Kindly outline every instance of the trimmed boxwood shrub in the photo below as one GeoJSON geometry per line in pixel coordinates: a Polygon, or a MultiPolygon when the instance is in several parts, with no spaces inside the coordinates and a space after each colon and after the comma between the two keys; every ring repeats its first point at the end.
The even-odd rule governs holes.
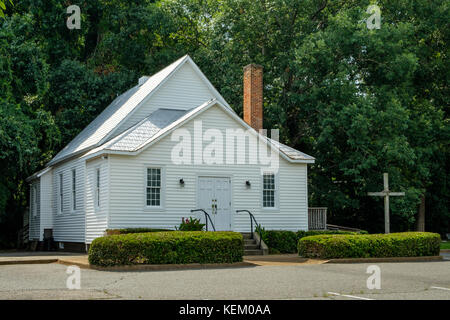
{"type": "Polygon", "coordinates": [[[243,253],[243,239],[241,234],[235,232],[173,231],[171,232],[133,233],[96,238],[92,243],[89,249],[89,263],[93,265],[104,266],[143,264],[177,264],[200,263],[230,263],[242,261],[243,253]]]}
{"type": "Polygon", "coordinates": [[[280,253],[293,253],[297,252],[296,244],[298,240],[296,232],[291,231],[279,230],[267,230],[262,233],[262,238],[265,243],[269,248],[269,252],[273,254],[280,253]]]}
{"type": "Polygon", "coordinates": [[[402,257],[425,256],[432,256],[439,255],[440,249],[440,234],[424,232],[405,232],[403,233],[360,235],[318,235],[305,237],[299,240],[298,245],[299,255],[303,257],[327,259],[336,258],[359,258],[382,257],[402,257]]]}
{"type": "Polygon", "coordinates": [[[298,240],[304,237],[317,235],[338,234],[358,235],[359,234],[368,234],[368,232],[364,230],[360,230],[359,232],[350,231],[330,230],[312,230],[308,231],[299,231],[297,232],[298,240]]]}
{"type": "Polygon", "coordinates": [[[162,232],[173,231],[171,230],[163,229],[143,228],[125,228],[123,229],[107,229],[106,231],[106,235],[116,235],[121,234],[138,233],[157,232],[162,232]]]}
{"type": "MultiPolygon", "coordinates": [[[[266,230],[262,227],[262,238],[265,243],[269,248],[269,252],[273,254],[280,253],[297,253],[297,247],[299,239],[305,237],[314,235],[327,234],[355,234],[353,235],[360,234],[356,232],[342,231],[327,230],[319,231],[300,231],[302,230],[296,232],[292,231],[280,230],[266,230]]],[[[359,233],[367,233],[366,231],[362,231],[359,233]]]]}

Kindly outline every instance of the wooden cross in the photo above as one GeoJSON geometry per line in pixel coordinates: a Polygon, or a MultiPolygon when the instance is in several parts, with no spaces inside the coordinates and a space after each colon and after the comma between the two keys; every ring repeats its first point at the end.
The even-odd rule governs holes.
{"type": "Polygon", "coordinates": [[[369,197],[370,196],[380,196],[384,197],[385,220],[385,234],[390,233],[389,210],[389,197],[392,196],[403,196],[406,194],[403,192],[392,192],[389,190],[388,173],[383,173],[384,189],[383,191],[379,192],[368,192],[369,197]]]}

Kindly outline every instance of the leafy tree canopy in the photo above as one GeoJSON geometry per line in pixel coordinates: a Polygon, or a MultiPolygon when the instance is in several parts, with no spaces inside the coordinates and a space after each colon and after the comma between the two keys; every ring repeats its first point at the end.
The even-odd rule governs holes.
{"type": "Polygon", "coordinates": [[[116,96],[134,85],[140,76],[152,74],[184,54],[189,53],[233,108],[242,116],[242,67],[249,63],[258,63],[264,67],[264,127],[280,129],[282,141],[317,158],[309,171],[310,205],[328,206],[331,222],[379,232],[383,230],[382,201],[366,196],[367,192],[382,189],[382,172],[389,172],[391,190],[406,191],[406,196],[392,202],[392,231],[413,230],[421,198],[426,197],[426,230],[444,233],[450,228],[448,176],[450,130],[448,116],[449,78],[449,6],[445,0],[391,1],[381,0],[376,3],[381,9],[381,28],[370,30],[366,27],[367,8],[373,1],[251,0],[89,0],[76,1],[81,10],[81,29],[69,30],[66,25],[68,3],[57,0],[25,0],[15,3],[0,0],[0,55],[0,155],[2,180],[0,186],[0,242],[13,242],[26,206],[27,186],[24,179],[40,168],[104,109],[116,96]]]}

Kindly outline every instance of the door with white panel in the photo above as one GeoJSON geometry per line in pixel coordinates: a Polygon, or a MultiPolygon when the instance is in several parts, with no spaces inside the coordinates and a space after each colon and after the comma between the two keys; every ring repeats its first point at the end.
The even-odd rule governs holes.
{"type": "MultiPolygon", "coordinates": [[[[198,180],[197,197],[197,201],[199,208],[205,210],[210,216],[217,231],[231,230],[231,183],[230,178],[224,177],[199,177],[198,180]]],[[[202,217],[202,221],[204,222],[204,217],[202,217]]]]}

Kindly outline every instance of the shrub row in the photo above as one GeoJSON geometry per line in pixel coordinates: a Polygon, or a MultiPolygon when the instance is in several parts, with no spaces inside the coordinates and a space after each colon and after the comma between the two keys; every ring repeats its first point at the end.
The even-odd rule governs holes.
{"type": "Polygon", "coordinates": [[[305,237],[299,240],[298,245],[298,251],[300,256],[310,258],[319,258],[323,259],[340,258],[358,258],[381,257],[401,257],[424,256],[432,256],[439,255],[440,247],[440,234],[424,232],[405,232],[403,233],[360,235],[318,235],[305,237]]]}
{"type": "MultiPolygon", "coordinates": [[[[297,253],[297,246],[299,239],[309,236],[324,234],[358,234],[357,232],[339,231],[330,230],[316,231],[297,231],[297,232],[281,230],[265,230],[263,227],[262,232],[262,236],[263,240],[269,248],[270,253],[297,253]]],[[[360,233],[367,233],[365,230],[360,233]]]]}
{"type": "Polygon", "coordinates": [[[243,253],[243,239],[241,234],[234,232],[174,231],[170,232],[132,233],[127,234],[115,235],[97,238],[93,241],[90,247],[88,259],[90,264],[101,266],[128,265],[137,264],[177,264],[200,263],[230,263],[242,261],[243,253]]]}
{"type": "Polygon", "coordinates": [[[134,233],[138,233],[157,232],[162,232],[173,231],[171,230],[163,229],[143,228],[127,228],[123,229],[107,229],[106,232],[106,236],[124,234],[134,233]]]}

